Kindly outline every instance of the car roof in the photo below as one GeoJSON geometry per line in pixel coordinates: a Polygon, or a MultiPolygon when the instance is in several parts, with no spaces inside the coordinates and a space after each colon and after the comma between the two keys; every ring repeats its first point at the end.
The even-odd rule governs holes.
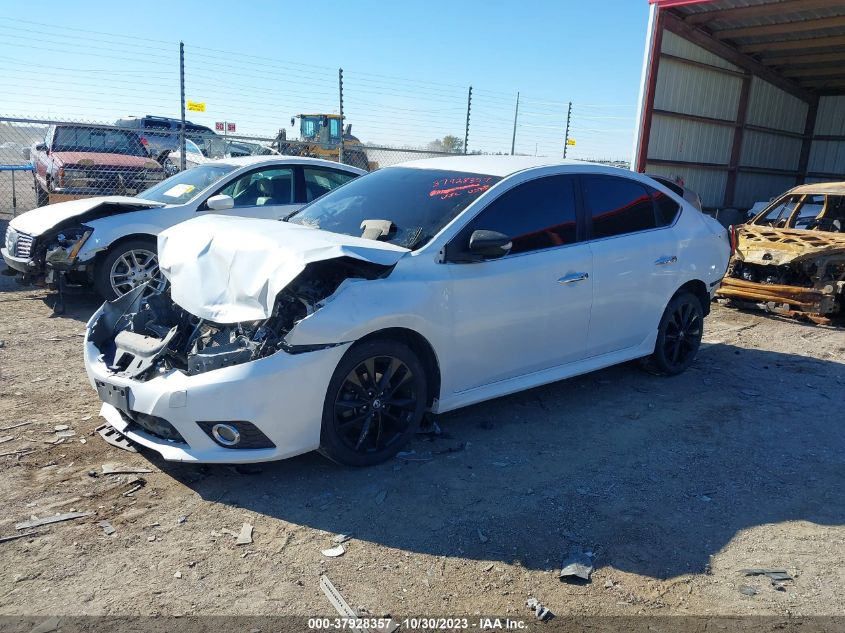
{"type": "Polygon", "coordinates": [[[845,195],[845,182],[825,182],[821,183],[816,183],[800,185],[790,190],[788,193],[793,194],[799,194],[803,195],[810,194],[820,194],[845,195]]]}
{"type": "Polygon", "coordinates": [[[581,161],[558,159],[550,157],[517,156],[495,155],[462,155],[431,158],[410,161],[394,165],[400,167],[463,172],[505,177],[520,171],[535,168],[564,165],[606,167],[605,165],[581,161]]]}
{"type": "Polygon", "coordinates": [[[364,175],[366,171],[352,166],[332,161],[314,158],[282,155],[275,154],[273,155],[266,155],[235,157],[219,159],[205,164],[224,164],[236,167],[260,166],[264,164],[275,164],[282,163],[319,166],[332,168],[364,175]]]}

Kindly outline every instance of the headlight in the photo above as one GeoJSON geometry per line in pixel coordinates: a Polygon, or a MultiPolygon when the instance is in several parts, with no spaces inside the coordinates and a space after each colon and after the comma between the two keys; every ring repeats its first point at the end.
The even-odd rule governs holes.
{"type": "Polygon", "coordinates": [[[88,187],[88,179],[86,171],[83,169],[63,169],[60,172],[60,179],[62,186],[69,187],[88,187]]]}
{"type": "Polygon", "coordinates": [[[70,227],[61,231],[56,235],[55,240],[61,251],[63,251],[64,255],[55,254],[61,258],[72,262],[76,257],[85,243],[93,233],[93,229],[84,225],[76,227],[70,227]]]}

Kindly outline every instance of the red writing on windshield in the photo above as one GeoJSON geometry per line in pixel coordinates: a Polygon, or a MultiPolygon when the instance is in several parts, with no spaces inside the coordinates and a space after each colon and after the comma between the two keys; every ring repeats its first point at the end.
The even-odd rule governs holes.
{"type": "Polygon", "coordinates": [[[438,197],[441,199],[446,199],[463,195],[477,195],[489,189],[492,185],[492,177],[486,176],[472,177],[446,178],[435,180],[429,195],[431,197],[438,197]]]}

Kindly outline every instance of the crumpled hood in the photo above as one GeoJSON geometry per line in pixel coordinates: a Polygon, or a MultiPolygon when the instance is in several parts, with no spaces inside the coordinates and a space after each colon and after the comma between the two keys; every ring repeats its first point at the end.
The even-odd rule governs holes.
{"type": "Polygon", "coordinates": [[[738,240],[736,257],[743,262],[764,265],[783,265],[824,255],[825,256],[845,252],[845,234],[814,230],[789,229],[775,228],[747,224],[736,227],[738,240]]]}
{"type": "Polygon", "coordinates": [[[222,324],[261,320],[271,317],[276,297],[309,263],[343,257],[348,257],[383,265],[393,265],[410,250],[393,244],[338,234],[280,221],[211,215],[206,215],[176,225],[158,234],[159,267],[171,284],[171,296],[174,302],[195,316],[222,324]]]}
{"type": "Polygon", "coordinates": [[[164,204],[139,198],[123,196],[99,196],[68,201],[45,206],[28,211],[12,219],[9,224],[17,231],[34,236],[38,236],[68,220],[87,213],[105,204],[111,204],[126,207],[131,207],[135,210],[165,206],[164,204]]]}

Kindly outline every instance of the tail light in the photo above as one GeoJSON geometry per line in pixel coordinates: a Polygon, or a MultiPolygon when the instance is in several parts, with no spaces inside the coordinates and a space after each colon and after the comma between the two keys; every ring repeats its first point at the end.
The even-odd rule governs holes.
{"type": "Polygon", "coordinates": [[[141,143],[144,147],[148,146],[149,142],[147,138],[145,137],[140,137],[140,141],[141,143]]]}
{"type": "Polygon", "coordinates": [[[730,225],[728,228],[729,241],[730,245],[731,256],[735,255],[737,248],[737,237],[735,225],[730,225]]]}

